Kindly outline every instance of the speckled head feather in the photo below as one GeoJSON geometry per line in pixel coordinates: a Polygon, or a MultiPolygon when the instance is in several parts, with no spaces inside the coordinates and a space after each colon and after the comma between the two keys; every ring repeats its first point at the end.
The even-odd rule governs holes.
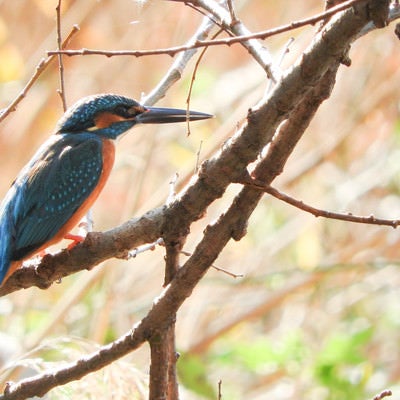
{"type": "MultiPolygon", "coordinates": [[[[106,112],[115,113],[127,117],[129,115],[124,115],[130,107],[139,106],[141,105],[134,100],[126,97],[112,94],[100,94],[98,95],[89,96],[80,100],[67,110],[58,122],[57,127],[57,131],[60,133],[66,133],[83,132],[95,126],[95,118],[101,113],[106,112]]],[[[134,126],[134,121],[130,122],[130,126],[134,126]]]]}

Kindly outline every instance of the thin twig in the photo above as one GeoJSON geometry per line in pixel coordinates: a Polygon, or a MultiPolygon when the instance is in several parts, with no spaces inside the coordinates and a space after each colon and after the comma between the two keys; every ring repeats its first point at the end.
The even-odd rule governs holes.
{"type": "Polygon", "coordinates": [[[214,18],[214,16],[208,13],[198,6],[192,3],[185,2],[185,5],[193,9],[198,12],[202,15],[208,20],[214,24],[219,27],[226,32],[229,36],[233,36],[233,35],[229,30],[225,29],[218,19],[214,18]]]}
{"type": "Polygon", "coordinates": [[[268,185],[266,185],[261,182],[255,180],[251,181],[243,182],[244,185],[253,187],[261,190],[284,202],[313,215],[316,217],[322,217],[330,219],[340,220],[350,222],[366,224],[389,226],[395,228],[400,225],[400,219],[385,219],[377,218],[373,215],[367,216],[357,216],[350,213],[340,213],[328,211],[316,208],[292,197],[268,185]]]}
{"type": "Polygon", "coordinates": [[[308,25],[314,25],[318,22],[337,13],[367,0],[350,0],[346,2],[321,13],[317,14],[312,17],[300,20],[275,28],[247,35],[242,35],[228,38],[211,40],[200,40],[193,44],[188,45],[176,46],[162,49],[146,50],[131,50],[109,51],[94,49],[89,49],[85,48],[78,50],[47,51],[48,56],[62,54],[70,56],[100,55],[108,57],[119,56],[129,56],[140,57],[152,55],[158,55],[163,54],[173,56],[179,52],[210,46],[226,45],[230,45],[253,39],[265,39],[272,36],[293,30],[308,25]]]}
{"type": "Polygon", "coordinates": [[[162,238],[160,238],[155,241],[151,243],[145,244],[137,247],[129,251],[127,255],[124,257],[120,257],[122,258],[128,260],[135,257],[140,254],[149,251],[154,251],[157,245],[164,246],[164,242],[162,238]]]}
{"type": "Polygon", "coordinates": [[[167,205],[171,204],[176,198],[176,187],[179,176],[180,175],[176,172],[172,178],[169,183],[169,193],[165,203],[167,205]]]}
{"type": "Polygon", "coordinates": [[[386,397],[392,396],[392,391],[390,390],[385,390],[378,394],[379,395],[374,396],[373,400],[381,400],[385,398],[386,397]]]}
{"type": "MultiPolygon", "coordinates": [[[[9,106],[4,109],[0,112],[0,122],[4,120],[8,115],[16,110],[17,106],[26,96],[28,92],[33,85],[38,79],[39,77],[52,61],[55,59],[56,55],[52,55],[42,59],[37,66],[35,72],[15,99],[11,102],[9,106]]],[[[79,27],[75,24],[67,37],[64,41],[62,45],[63,50],[66,47],[74,35],[79,31],[79,27]]]]}
{"type": "MultiPolygon", "coordinates": [[[[291,44],[294,42],[294,38],[292,37],[291,37],[284,46],[277,64],[280,68],[282,64],[285,56],[289,53],[291,44]]],[[[265,101],[267,98],[270,92],[273,87],[274,82],[271,80],[269,80],[265,91],[264,94],[262,101],[265,101]]]]}
{"type": "Polygon", "coordinates": [[[202,139],[199,144],[199,146],[198,150],[196,154],[196,162],[194,172],[194,174],[197,174],[199,170],[200,162],[200,156],[202,148],[203,143],[202,139]]]}
{"type": "Polygon", "coordinates": [[[238,20],[236,16],[235,11],[233,4],[233,0],[227,0],[227,4],[228,8],[231,18],[231,24],[234,25],[238,20]]]}
{"type": "MultiPolygon", "coordinates": [[[[244,274],[236,274],[213,264],[210,266],[219,272],[222,272],[234,278],[240,278],[244,277],[244,274]]],[[[182,250],[181,249],[181,254],[182,254],[189,257],[192,256],[192,253],[182,250]]]]}
{"type": "MultiPolygon", "coordinates": [[[[208,48],[209,47],[205,47],[201,52],[195,64],[192,75],[186,101],[187,106],[186,111],[187,109],[187,115],[189,115],[190,105],[190,100],[192,93],[193,88],[196,77],[197,71],[201,61],[206,52],[208,48]]],[[[190,134],[190,121],[188,117],[187,119],[187,136],[191,135],[190,134]]],[[[222,31],[222,29],[219,30],[213,35],[212,39],[215,39],[222,31]]]]}
{"type": "MultiPolygon", "coordinates": [[[[65,95],[65,91],[64,72],[63,58],[62,54],[58,55],[59,72],[60,84],[60,88],[58,92],[61,98],[63,107],[63,111],[65,112],[67,108],[67,104],[65,95]]],[[[62,50],[61,24],[61,6],[62,0],[58,0],[58,3],[56,9],[56,13],[57,35],[57,40],[58,50],[62,50]]]]}

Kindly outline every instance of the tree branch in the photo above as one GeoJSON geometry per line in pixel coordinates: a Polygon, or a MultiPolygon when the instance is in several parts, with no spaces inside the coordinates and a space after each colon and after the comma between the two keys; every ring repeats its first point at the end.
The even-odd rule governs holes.
{"type": "MultiPolygon", "coordinates": [[[[63,58],[62,54],[59,54],[58,57],[59,70],[60,84],[60,88],[58,92],[61,98],[64,112],[66,111],[67,107],[66,97],[65,93],[64,70],[63,58]]],[[[58,50],[62,50],[62,46],[61,25],[61,6],[62,0],[58,0],[58,3],[56,7],[56,11],[57,33],[57,40],[58,50]]]]}
{"type": "Polygon", "coordinates": [[[385,219],[377,218],[373,215],[367,216],[356,216],[351,213],[340,213],[328,211],[316,208],[292,197],[268,185],[253,180],[253,182],[243,182],[243,184],[252,187],[257,188],[297,208],[313,215],[316,217],[321,217],[356,223],[376,225],[389,226],[396,228],[400,225],[400,219],[385,219]]]}

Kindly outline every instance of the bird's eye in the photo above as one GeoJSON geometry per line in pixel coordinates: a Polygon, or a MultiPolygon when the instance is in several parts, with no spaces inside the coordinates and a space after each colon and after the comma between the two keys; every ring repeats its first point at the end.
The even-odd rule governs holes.
{"type": "Polygon", "coordinates": [[[139,104],[134,106],[133,106],[129,108],[129,113],[134,116],[141,114],[146,111],[146,108],[139,104]]]}

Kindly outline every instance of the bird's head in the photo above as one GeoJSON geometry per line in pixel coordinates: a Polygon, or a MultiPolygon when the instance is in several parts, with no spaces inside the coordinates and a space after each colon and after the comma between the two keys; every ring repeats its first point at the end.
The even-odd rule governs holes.
{"type": "Polygon", "coordinates": [[[135,125],[141,123],[163,123],[182,122],[188,120],[198,120],[210,118],[213,115],[194,111],[189,111],[178,109],[166,108],[146,107],[134,100],[126,97],[112,94],[102,94],[86,97],[80,100],[67,110],[58,123],[57,128],[57,133],[73,133],[92,132],[111,139],[115,139],[122,134],[135,125]]]}

